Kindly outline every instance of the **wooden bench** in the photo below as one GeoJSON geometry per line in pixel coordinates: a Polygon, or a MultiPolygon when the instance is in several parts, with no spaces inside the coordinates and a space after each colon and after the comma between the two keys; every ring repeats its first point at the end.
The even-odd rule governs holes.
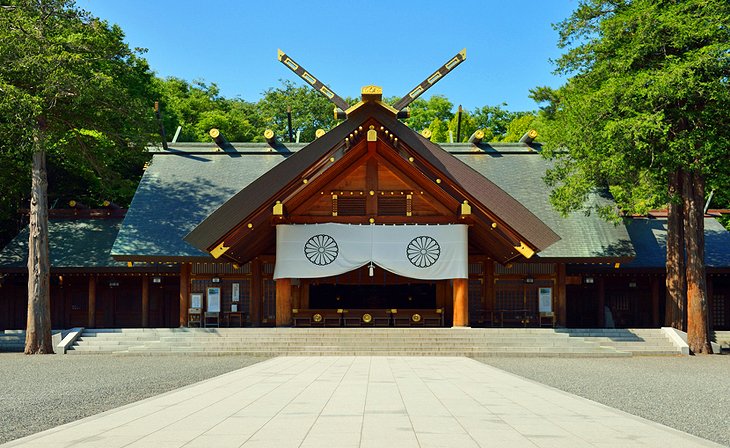
{"type": "Polygon", "coordinates": [[[292,316],[293,326],[298,327],[340,327],[342,320],[342,310],[328,309],[292,309],[292,316]]]}
{"type": "Polygon", "coordinates": [[[391,310],[392,314],[393,325],[397,327],[441,327],[444,325],[443,314],[443,309],[400,309],[398,310],[391,310]]]}
{"type": "Polygon", "coordinates": [[[386,327],[390,326],[391,317],[389,309],[349,309],[343,311],[343,325],[346,327],[386,327]]]}

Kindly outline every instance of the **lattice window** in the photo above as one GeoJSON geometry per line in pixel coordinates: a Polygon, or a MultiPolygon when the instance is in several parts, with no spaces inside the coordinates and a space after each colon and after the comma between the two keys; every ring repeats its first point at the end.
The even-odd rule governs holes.
{"type": "Polygon", "coordinates": [[[469,310],[470,316],[477,316],[478,311],[484,309],[483,300],[483,280],[480,278],[470,278],[468,285],[468,300],[469,310]]]}
{"type": "Polygon", "coordinates": [[[333,216],[366,216],[366,197],[346,196],[340,196],[335,199],[333,196],[333,216]]]}
{"type": "Polygon", "coordinates": [[[610,294],[607,294],[606,303],[613,312],[624,311],[629,311],[631,307],[631,301],[629,295],[620,293],[614,293],[610,294]]]}
{"type": "Polygon", "coordinates": [[[713,327],[726,327],[726,311],[725,306],[726,296],[723,294],[713,294],[712,307],[713,327]]]}
{"type": "Polygon", "coordinates": [[[262,309],[263,317],[262,322],[267,323],[274,324],[276,316],[276,282],[272,279],[263,279],[262,298],[262,309]]]}
{"type": "Polygon", "coordinates": [[[383,216],[406,216],[407,212],[407,200],[405,196],[380,196],[378,199],[378,215],[383,216]]]}
{"type": "Polygon", "coordinates": [[[525,297],[524,284],[520,281],[505,281],[497,283],[495,293],[496,293],[495,308],[498,310],[520,310],[525,309],[525,297]]]}

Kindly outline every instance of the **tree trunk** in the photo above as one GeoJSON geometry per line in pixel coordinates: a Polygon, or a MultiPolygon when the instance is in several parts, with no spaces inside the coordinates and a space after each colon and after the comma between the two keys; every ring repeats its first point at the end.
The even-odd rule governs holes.
{"type": "Polygon", "coordinates": [[[45,123],[43,119],[39,119],[33,135],[32,186],[30,206],[28,260],[28,303],[25,354],[50,354],[54,353],[52,345],[49,285],[50,269],[49,263],[47,185],[46,158],[44,137],[45,123]]]}
{"type": "Polygon", "coordinates": [[[706,273],[704,258],[704,177],[696,171],[684,172],[683,178],[685,239],[687,260],[686,265],[687,295],[687,341],[692,354],[711,354],[712,350],[709,342],[706,273]]]}
{"type": "Polygon", "coordinates": [[[666,281],[666,290],[665,325],[673,327],[679,330],[686,330],[686,322],[685,318],[687,298],[686,291],[685,250],[683,213],[682,194],[682,171],[679,169],[670,175],[669,184],[669,193],[670,201],[668,207],[667,232],[666,281]]]}

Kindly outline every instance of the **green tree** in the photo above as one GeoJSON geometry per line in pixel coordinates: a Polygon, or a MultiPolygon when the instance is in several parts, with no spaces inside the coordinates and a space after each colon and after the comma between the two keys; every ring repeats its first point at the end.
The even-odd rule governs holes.
{"type": "Polygon", "coordinates": [[[419,98],[412,102],[409,107],[410,111],[410,116],[405,122],[410,128],[420,132],[428,127],[437,119],[444,122],[447,122],[452,119],[454,115],[452,111],[453,105],[445,96],[439,95],[434,95],[427,100],[419,98]]]}
{"type": "Polygon", "coordinates": [[[432,133],[431,141],[438,143],[448,142],[448,123],[446,123],[437,118],[431,122],[428,128],[432,133]]]}
{"type": "Polygon", "coordinates": [[[448,123],[448,130],[452,133],[454,142],[459,143],[467,142],[469,138],[478,128],[478,124],[472,115],[467,111],[463,109],[461,116],[461,124],[459,130],[458,117],[459,119],[458,113],[454,115],[452,119],[448,123]],[[460,129],[460,134],[457,139],[457,133],[460,129]]]}
{"type": "MultiPolygon", "coordinates": [[[[300,142],[314,141],[316,129],[322,128],[327,131],[336,124],[333,111],[334,107],[329,100],[308,86],[296,86],[293,82],[285,80],[281,82],[281,87],[271,88],[265,91],[262,98],[257,104],[257,109],[264,125],[274,131],[276,135],[286,141],[288,140],[287,108],[291,106],[292,118],[292,130],[294,138],[299,130],[300,134],[300,142]]],[[[263,129],[256,140],[262,141],[263,129]]]]}
{"type": "Polygon", "coordinates": [[[519,115],[508,123],[506,131],[501,140],[504,142],[518,142],[523,135],[530,130],[535,128],[536,126],[537,117],[532,114],[528,113],[523,115],[519,115]]]}
{"type": "Polygon", "coordinates": [[[510,122],[524,114],[520,112],[510,112],[505,109],[507,103],[502,103],[493,107],[488,105],[475,109],[472,114],[476,122],[476,126],[480,129],[486,130],[490,130],[494,136],[493,141],[500,141],[507,132],[510,122]]]}
{"type": "Polygon", "coordinates": [[[620,188],[624,208],[629,209],[639,200],[654,200],[636,192],[652,184],[669,204],[667,272],[668,309],[677,311],[683,302],[682,272],[686,272],[688,342],[693,353],[710,353],[704,258],[704,228],[702,213],[705,184],[715,186],[728,180],[727,149],[730,145],[730,130],[725,124],[730,106],[730,4],[726,0],[584,0],[570,17],[556,26],[560,34],[560,46],[568,51],[557,61],[558,74],[573,75],[562,89],[533,91],[534,95],[551,101],[543,113],[546,118],[543,137],[548,143],[546,153],[559,158],[546,179],[554,188],[551,198],[555,206],[565,212],[581,207],[588,193],[597,186],[620,188]],[[686,254],[686,268],[680,265],[686,254]]]}
{"type": "Polygon", "coordinates": [[[72,0],[5,0],[0,10],[0,106],[3,116],[3,132],[7,127],[19,129],[9,135],[18,140],[8,141],[2,138],[2,153],[21,157],[31,169],[30,230],[28,268],[28,317],[25,353],[52,353],[49,293],[48,219],[46,155],[50,154],[57,165],[79,161],[92,168],[100,179],[110,174],[113,160],[143,153],[152,131],[151,104],[145,102],[151,92],[151,74],[146,62],[124,43],[122,30],[97,19],[77,8],[72,0]]]}

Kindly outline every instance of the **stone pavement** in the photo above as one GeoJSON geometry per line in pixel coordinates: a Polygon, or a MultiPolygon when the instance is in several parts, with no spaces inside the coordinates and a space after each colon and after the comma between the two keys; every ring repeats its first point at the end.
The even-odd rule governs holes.
{"type": "Polygon", "coordinates": [[[196,384],[11,442],[3,446],[44,447],[278,447],[579,447],[706,447],[719,445],[514,375],[467,358],[427,357],[279,357],[196,384]]]}

